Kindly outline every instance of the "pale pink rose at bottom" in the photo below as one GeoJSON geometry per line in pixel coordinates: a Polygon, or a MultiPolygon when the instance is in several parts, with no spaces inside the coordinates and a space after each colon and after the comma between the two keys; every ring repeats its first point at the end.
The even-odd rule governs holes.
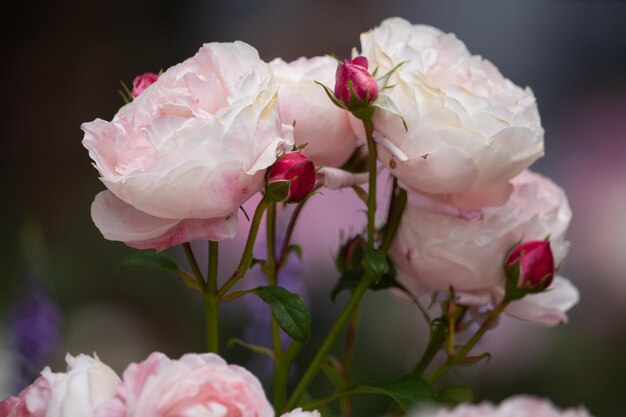
{"type": "Polygon", "coordinates": [[[169,417],[190,416],[251,417],[274,417],[274,411],[267,399],[259,380],[244,368],[234,365],[228,365],[220,356],[213,354],[186,354],[178,360],[172,360],[160,353],[153,353],[144,362],[129,365],[123,375],[123,380],[118,389],[117,396],[98,410],[96,417],[143,417],[150,416],[169,417]]]}
{"type": "Polygon", "coordinates": [[[487,402],[475,405],[462,404],[451,410],[441,409],[437,411],[419,411],[411,414],[411,417],[591,417],[591,414],[583,407],[562,410],[556,407],[548,400],[525,395],[520,395],[507,399],[497,406],[487,402]]]}
{"type": "Polygon", "coordinates": [[[18,397],[9,397],[0,403],[0,417],[93,417],[97,407],[114,397],[117,386],[120,380],[113,370],[102,362],[96,357],[81,355],[74,357],[67,355],[66,360],[69,366],[66,373],[55,373],[46,367],[34,383],[23,390],[18,397]]]}
{"type": "Polygon", "coordinates": [[[321,417],[321,415],[318,410],[312,411],[304,411],[300,408],[298,408],[288,413],[282,415],[281,417],[321,417]]]}

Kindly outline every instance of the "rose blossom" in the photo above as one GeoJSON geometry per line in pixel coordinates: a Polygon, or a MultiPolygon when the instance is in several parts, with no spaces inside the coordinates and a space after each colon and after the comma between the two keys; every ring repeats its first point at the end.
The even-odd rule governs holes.
{"type": "Polygon", "coordinates": [[[316,179],[316,173],[314,164],[306,155],[301,152],[289,152],[273,164],[270,168],[268,174],[267,183],[268,187],[277,182],[289,181],[289,189],[287,198],[283,201],[287,203],[296,203],[301,201],[311,193],[315,185],[316,179]]]}
{"type": "Polygon", "coordinates": [[[327,56],[321,56],[310,58],[302,57],[289,63],[277,58],[270,63],[279,87],[280,112],[283,123],[291,124],[295,122],[294,134],[296,145],[308,144],[303,151],[316,165],[336,167],[341,166],[350,156],[355,149],[357,138],[351,128],[349,113],[333,104],[326,94],[323,88],[315,83],[315,80],[327,86],[334,85],[337,62],[334,58],[327,56]]]}
{"type": "Polygon", "coordinates": [[[368,105],[378,97],[378,84],[368,70],[369,64],[367,58],[362,56],[358,56],[351,60],[344,60],[341,64],[336,76],[336,80],[334,89],[334,93],[337,99],[344,102],[348,106],[355,105],[352,102],[352,93],[359,100],[368,105]]]}
{"type": "Polygon", "coordinates": [[[150,72],[135,76],[133,80],[133,86],[132,90],[131,95],[134,98],[138,97],[141,93],[151,85],[158,79],[158,75],[150,72]]]}
{"type": "Polygon", "coordinates": [[[426,411],[413,413],[410,417],[591,417],[588,411],[583,407],[574,408],[563,410],[556,408],[550,401],[543,399],[526,395],[520,395],[506,399],[498,406],[485,402],[476,405],[464,404],[459,405],[451,410],[441,409],[437,411],[426,411]]]}
{"type": "MultiPolygon", "coordinates": [[[[389,253],[397,270],[397,280],[414,295],[419,296],[435,291],[446,291],[453,287],[462,304],[486,304],[493,298],[500,299],[503,293],[502,289],[505,279],[504,260],[510,249],[521,241],[538,240],[550,235],[550,244],[556,265],[564,260],[569,246],[564,237],[571,218],[571,211],[563,190],[548,179],[536,173],[525,171],[512,180],[513,192],[508,201],[501,207],[483,209],[483,220],[472,221],[440,214],[434,214],[409,204],[404,212],[399,229],[389,253]]],[[[578,301],[578,291],[564,278],[557,276],[552,284],[544,293],[529,295],[510,304],[506,312],[514,316],[546,324],[557,324],[566,320],[565,312],[578,301]]]]}
{"type": "MultiPolygon", "coordinates": [[[[506,187],[506,181],[521,172],[544,153],[543,132],[534,96],[530,89],[522,89],[503,77],[494,65],[478,56],[471,55],[464,44],[453,35],[428,26],[414,25],[401,18],[389,18],[374,29],[361,35],[361,54],[368,58],[371,68],[378,68],[378,74],[385,74],[397,65],[402,64],[392,75],[389,84],[395,87],[384,91],[393,101],[408,124],[408,132],[404,127],[401,119],[394,114],[377,110],[373,118],[380,159],[403,184],[426,194],[459,193],[501,186],[499,204],[505,201],[510,189],[506,187]]],[[[458,196],[454,204],[463,205],[462,196],[458,196]]]]}
{"type": "Polygon", "coordinates": [[[304,411],[300,408],[298,408],[288,413],[282,415],[281,417],[321,417],[321,414],[317,411],[304,411]]]}
{"type": "Polygon", "coordinates": [[[215,240],[233,237],[236,227],[236,211],[243,202],[262,189],[265,169],[275,161],[277,153],[292,146],[291,127],[281,124],[278,111],[277,89],[270,66],[260,59],[256,50],[243,42],[205,44],[195,56],[167,70],[147,89],[132,102],[121,108],[111,122],[98,119],[82,125],[85,134],[83,143],[108,190],[97,195],[92,207],[92,218],[106,239],[122,241],[135,248],[153,248],[161,250],[173,245],[201,238],[215,240]]]}
{"type": "Polygon", "coordinates": [[[256,417],[273,417],[274,413],[257,378],[245,369],[235,365],[228,365],[222,358],[215,354],[186,354],[178,360],[172,360],[160,353],[154,353],[141,363],[129,365],[123,375],[123,381],[119,386],[117,396],[98,410],[97,417],[143,417],[152,416],[167,417],[190,416],[256,417]]]}
{"type": "Polygon", "coordinates": [[[113,398],[120,380],[113,370],[101,362],[98,358],[80,354],[78,357],[66,356],[68,368],[66,373],[54,373],[47,367],[41,372],[41,376],[31,385],[27,387],[16,397],[9,397],[0,403],[0,417],[93,417],[97,407],[113,398]]]}

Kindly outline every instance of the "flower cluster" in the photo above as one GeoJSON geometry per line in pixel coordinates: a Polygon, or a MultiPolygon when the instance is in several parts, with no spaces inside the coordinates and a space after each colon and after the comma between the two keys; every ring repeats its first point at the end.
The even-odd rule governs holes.
{"type": "MultiPolygon", "coordinates": [[[[394,17],[361,36],[360,52],[340,62],[328,57],[301,58],[289,63],[279,59],[265,64],[255,49],[244,42],[206,44],[193,57],[158,74],[147,73],[135,78],[127,103],[109,122],[99,119],[83,124],[84,143],[107,190],[95,196],[91,217],[106,239],[121,241],[134,248],[161,251],[182,243],[191,273],[165,254],[148,251],[136,253],[121,264],[155,266],[178,274],[188,286],[202,294],[206,307],[208,354],[189,354],[176,361],[156,352],[142,363],[130,365],[121,378],[95,357],[68,358],[68,373],[54,374],[47,368],[32,386],[0,403],[1,416],[224,416],[271,417],[276,413],[291,417],[320,416],[317,412],[304,411],[341,399],[342,414],[351,415],[351,393],[383,393],[398,402],[392,411],[408,413],[411,407],[443,398],[435,383],[455,365],[475,363],[487,355],[473,353],[479,339],[497,324],[501,313],[548,326],[567,322],[567,311],[578,302],[578,290],[558,271],[569,250],[565,235],[572,215],[564,191],[549,179],[528,169],[544,152],[544,135],[534,94],[505,78],[491,62],[472,54],[456,36],[394,17]],[[348,238],[336,259],[340,277],[331,297],[348,290],[350,299],[293,389],[286,383],[293,361],[310,337],[311,314],[303,298],[279,285],[278,277],[292,253],[302,256],[302,247],[290,241],[303,205],[321,188],[351,188],[366,206],[367,228],[348,238]],[[350,372],[360,304],[366,291],[391,289],[419,305],[430,329],[430,340],[412,373],[384,385],[355,385],[350,372]],[[272,347],[240,343],[273,359],[273,406],[268,401],[258,380],[244,369],[219,358],[219,303],[256,295],[271,310],[272,347]],[[239,265],[226,280],[218,280],[218,241],[235,236],[238,208],[257,193],[263,194],[251,218],[249,232],[239,265]],[[304,400],[311,382],[323,366],[336,388],[328,398],[304,400]],[[386,170],[392,185],[386,212],[377,207],[377,175],[386,170]],[[201,272],[189,241],[209,240],[208,272],[201,272]],[[345,357],[341,363],[328,355],[346,325],[345,357]],[[251,287],[246,272],[258,263],[269,285],[251,287]],[[263,218],[267,250],[261,260],[252,254],[263,218]],[[290,215],[285,231],[276,230],[277,216],[290,215]],[[455,335],[471,330],[476,331],[461,344],[455,335]],[[439,351],[446,355],[442,364],[432,370],[439,351]],[[295,204],[292,210],[277,211],[278,204],[295,204]],[[429,297],[431,307],[421,307],[421,297],[429,297]]],[[[548,402],[521,397],[500,405],[460,406],[452,411],[438,411],[436,416],[561,416],[548,402]]],[[[561,415],[586,416],[586,411],[572,411],[561,415]]]]}
{"type": "MultiPolygon", "coordinates": [[[[175,361],[160,353],[155,352],[142,362],[129,365],[121,378],[108,366],[95,357],[84,355],[66,357],[68,367],[66,373],[54,373],[48,368],[43,370],[40,377],[16,397],[9,397],[0,403],[0,417],[135,417],[156,416],[167,417],[190,416],[225,416],[274,417],[274,411],[267,399],[259,380],[244,368],[234,365],[229,365],[216,354],[188,354],[175,361]]],[[[297,409],[282,417],[320,417],[315,413],[297,409]]]]}

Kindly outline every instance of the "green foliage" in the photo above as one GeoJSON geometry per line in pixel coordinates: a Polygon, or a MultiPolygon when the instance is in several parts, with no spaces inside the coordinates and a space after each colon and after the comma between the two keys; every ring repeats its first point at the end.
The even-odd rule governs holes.
{"type": "Polygon", "coordinates": [[[385,395],[391,398],[405,411],[409,410],[419,403],[425,401],[434,400],[434,394],[430,385],[426,381],[416,376],[410,375],[406,375],[396,380],[386,383],[360,385],[350,391],[350,393],[368,393],[385,395]]]}
{"type": "Polygon", "coordinates": [[[301,296],[290,292],[283,288],[278,286],[265,286],[256,288],[251,291],[261,298],[270,308],[275,319],[282,329],[291,337],[295,340],[301,343],[307,342],[310,336],[310,332],[311,318],[309,310],[301,296]]]}
{"type": "Polygon", "coordinates": [[[472,389],[468,387],[460,385],[452,385],[442,390],[435,394],[435,399],[439,402],[445,403],[449,404],[454,405],[462,403],[474,403],[474,394],[472,389]]]}
{"type": "Polygon", "coordinates": [[[177,273],[187,286],[202,293],[204,283],[198,282],[196,278],[179,266],[173,258],[163,253],[158,253],[152,250],[147,250],[143,251],[138,251],[134,252],[123,259],[118,264],[118,269],[130,267],[145,267],[177,273]]]}

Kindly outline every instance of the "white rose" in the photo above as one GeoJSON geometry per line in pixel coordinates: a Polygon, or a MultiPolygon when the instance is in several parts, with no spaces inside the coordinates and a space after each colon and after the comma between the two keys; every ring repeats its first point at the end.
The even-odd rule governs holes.
{"type": "Polygon", "coordinates": [[[314,82],[317,81],[331,87],[334,85],[337,62],[334,58],[327,56],[321,56],[312,58],[303,57],[288,63],[279,58],[269,63],[272,68],[279,87],[279,94],[280,112],[283,123],[295,124],[294,137],[297,145],[308,144],[303,151],[316,165],[336,167],[340,166],[350,157],[356,146],[357,137],[352,131],[349,113],[333,104],[321,86],[314,82]]]}
{"type": "Polygon", "coordinates": [[[134,247],[163,249],[176,244],[200,238],[220,240],[234,235],[236,228],[236,211],[241,204],[262,189],[265,169],[275,161],[277,153],[293,144],[291,127],[280,123],[276,86],[270,66],[261,60],[253,47],[242,42],[206,44],[191,58],[169,69],[129,104],[121,108],[110,123],[100,119],[81,125],[85,133],[83,143],[108,190],[99,194],[92,207],[93,220],[106,238],[125,242],[134,247]]]}
{"type": "MultiPolygon", "coordinates": [[[[361,35],[362,54],[368,58],[371,69],[378,68],[378,74],[384,74],[398,64],[405,62],[392,76],[390,82],[394,87],[384,91],[395,103],[408,124],[408,132],[404,128],[400,118],[388,112],[376,110],[373,120],[379,146],[379,158],[402,183],[421,192],[434,194],[461,193],[504,184],[501,193],[507,193],[506,181],[520,173],[543,154],[543,132],[534,96],[530,89],[522,89],[503,77],[494,65],[478,56],[471,55],[463,43],[452,34],[446,34],[432,27],[412,24],[403,19],[390,17],[374,29],[361,35]]],[[[457,199],[456,204],[463,205],[462,199],[457,199]]],[[[505,195],[500,198],[500,203],[507,199],[505,195]]]]}
{"type": "Polygon", "coordinates": [[[92,357],[82,354],[74,358],[68,354],[66,360],[68,367],[66,373],[54,373],[47,367],[41,372],[41,376],[31,385],[27,387],[16,397],[9,397],[0,403],[0,414],[12,417],[94,417],[97,408],[114,398],[120,379],[116,373],[96,357],[92,357]]]}
{"type": "Polygon", "coordinates": [[[317,411],[303,411],[302,408],[297,408],[288,413],[282,415],[281,417],[321,417],[321,414],[317,411]]]}
{"type": "MultiPolygon", "coordinates": [[[[550,246],[557,266],[563,261],[568,251],[568,243],[565,239],[565,234],[571,218],[571,211],[563,190],[545,177],[526,170],[512,180],[513,192],[508,201],[501,207],[483,209],[483,220],[471,221],[443,214],[435,214],[409,204],[405,211],[389,254],[396,267],[398,281],[415,296],[420,296],[436,291],[447,291],[452,286],[463,304],[486,304],[493,298],[501,298],[502,287],[506,279],[503,264],[505,256],[512,247],[521,241],[540,240],[550,235],[550,246]]],[[[557,277],[545,293],[531,295],[510,305],[507,313],[521,318],[546,324],[556,324],[566,320],[564,313],[578,301],[578,292],[565,278],[557,277]]]]}

